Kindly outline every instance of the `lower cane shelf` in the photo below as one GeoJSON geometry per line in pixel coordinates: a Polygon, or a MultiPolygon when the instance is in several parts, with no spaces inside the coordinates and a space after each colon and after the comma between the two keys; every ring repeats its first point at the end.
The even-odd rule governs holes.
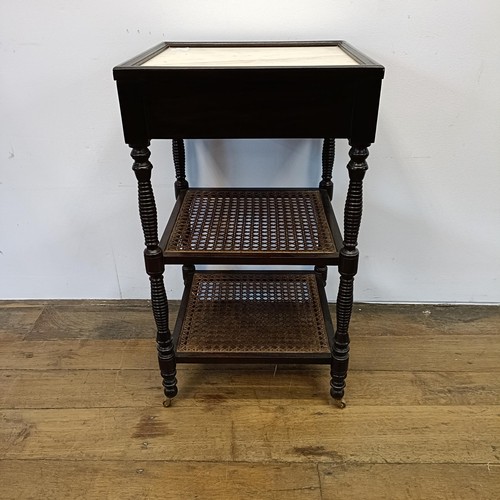
{"type": "Polygon", "coordinates": [[[175,356],[179,362],[233,362],[330,363],[333,338],[333,329],[321,277],[316,272],[292,271],[281,272],[273,271],[244,272],[240,271],[203,271],[189,273],[174,333],[175,356]]]}

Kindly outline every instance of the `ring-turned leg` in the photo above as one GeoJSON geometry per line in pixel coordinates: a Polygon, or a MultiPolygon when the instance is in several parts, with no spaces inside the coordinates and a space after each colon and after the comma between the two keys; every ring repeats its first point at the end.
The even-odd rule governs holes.
{"type": "MultiPolygon", "coordinates": [[[[185,162],[185,148],[183,139],[172,139],[172,147],[174,164],[176,179],[174,186],[176,199],[179,195],[181,190],[188,189],[189,185],[186,179],[185,162]]],[[[184,284],[187,282],[189,275],[195,271],[195,265],[183,265],[182,269],[184,284]]]]}
{"type": "Polygon", "coordinates": [[[188,181],[186,180],[185,163],[185,150],[184,143],[183,139],[172,139],[172,148],[176,180],[174,184],[175,196],[178,197],[180,191],[189,187],[188,181]]]}
{"type": "Polygon", "coordinates": [[[138,182],[139,210],[146,246],[144,253],[146,270],[150,278],[152,307],[157,330],[157,347],[160,370],[163,381],[164,393],[167,399],[165,406],[169,405],[170,401],[177,393],[176,368],[175,355],[170,331],[168,325],[168,305],[163,278],[164,267],[163,258],[163,253],[159,245],[156,206],[151,181],[151,175],[152,165],[149,160],[150,152],[147,145],[133,147],[131,155],[134,160],[133,168],[138,182]]]}
{"type": "MultiPolygon", "coordinates": [[[[333,188],[334,186],[332,180],[333,167],[335,154],[335,138],[326,138],[323,140],[322,155],[322,179],[319,185],[319,189],[325,189],[330,200],[332,200],[333,194],[333,188]]],[[[327,266],[320,266],[316,265],[314,271],[320,275],[323,286],[326,286],[327,278],[327,266]]]]}
{"type": "Polygon", "coordinates": [[[335,155],[335,138],[325,138],[323,142],[322,155],[322,180],[320,181],[319,188],[322,189],[326,189],[327,192],[330,199],[331,200],[333,196],[333,188],[334,186],[332,180],[333,167],[335,155]]]}
{"type": "Polygon", "coordinates": [[[334,344],[332,352],[331,377],[331,396],[339,402],[339,406],[345,406],[343,398],[349,358],[349,345],[350,341],[348,332],[353,303],[353,283],[357,270],[359,258],[359,252],[357,248],[357,242],[362,213],[362,193],[363,179],[368,166],[366,162],[368,155],[367,146],[351,144],[349,155],[351,159],[347,166],[350,179],[344,213],[344,240],[343,247],[340,252],[339,265],[340,281],[336,309],[336,331],[334,337],[334,344]]]}

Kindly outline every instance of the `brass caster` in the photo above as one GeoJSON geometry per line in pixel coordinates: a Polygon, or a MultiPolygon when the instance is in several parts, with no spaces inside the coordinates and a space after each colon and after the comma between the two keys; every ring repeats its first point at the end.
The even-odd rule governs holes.
{"type": "Polygon", "coordinates": [[[344,409],[346,407],[346,403],[344,399],[334,399],[333,401],[335,405],[336,406],[340,409],[344,409]]]}
{"type": "Polygon", "coordinates": [[[166,408],[170,407],[172,403],[172,399],[170,398],[168,398],[163,401],[163,406],[166,408]]]}

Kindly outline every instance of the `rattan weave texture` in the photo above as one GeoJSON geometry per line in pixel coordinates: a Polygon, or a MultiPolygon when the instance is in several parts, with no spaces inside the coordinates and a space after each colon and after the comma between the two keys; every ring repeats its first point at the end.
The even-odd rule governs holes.
{"type": "Polygon", "coordinates": [[[177,352],[210,353],[329,353],[330,351],[318,289],[318,285],[314,273],[290,273],[282,272],[244,273],[205,272],[195,273],[184,319],[177,346],[177,352]]]}
{"type": "Polygon", "coordinates": [[[327,221],[319,190],[239,190],[193,189],[187,191],[186,195],[167,244],[166,250],[176,252],[191,252],[210,251],[246,253],[326,252],[336,252],[331,230],[327,221]]]}

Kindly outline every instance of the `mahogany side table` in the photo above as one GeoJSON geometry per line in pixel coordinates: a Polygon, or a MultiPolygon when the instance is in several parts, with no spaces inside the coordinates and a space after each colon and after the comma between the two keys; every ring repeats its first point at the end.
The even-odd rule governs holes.
{"type": "Polygon", "coordinates": [[[132,149],[133,167],[138,183],[140,216],[145,240],[145,265],[151,286],[152,309],[157,328],[157,350],[167,407],[177,393],[176,362],[326,363],[331,365],[331,395],[342,408],[349,356],[349,324],[352,310],[354,278],[357,272],[359,255],[357,243],[362,211],[362,185],[367,166],[368,148],[375,139],[383,67],[342,41],[313,42],[233,43],[175,43],[165,42],[114,68],[125,140],[132,149]],[[324,138],[320,186],[292,189],[190,187],[186,178],[184,140],[200,138],[324,138]],[[172,138],[175,173],[176,204],[160,239],[151,178],[150,140],[172,138]],[[351,147],[348,161],[349,185],[345,206],[343,238],[332,208],[335,138],[347,138],[351,147]],[[182,264],[185,288],[174,332],[168,328],[168,305],[163,278],[165,264],[182,264]],[[331,322],[325,290],[328,265],[338,266],[340,278],[336,309],[336,328],[331,322]],[[196,264],[249,264],[262,266],[263,271],[198,271],[196,264]],[[311,265],[311,271],[269,271],[268,265],[311,265]]]}

